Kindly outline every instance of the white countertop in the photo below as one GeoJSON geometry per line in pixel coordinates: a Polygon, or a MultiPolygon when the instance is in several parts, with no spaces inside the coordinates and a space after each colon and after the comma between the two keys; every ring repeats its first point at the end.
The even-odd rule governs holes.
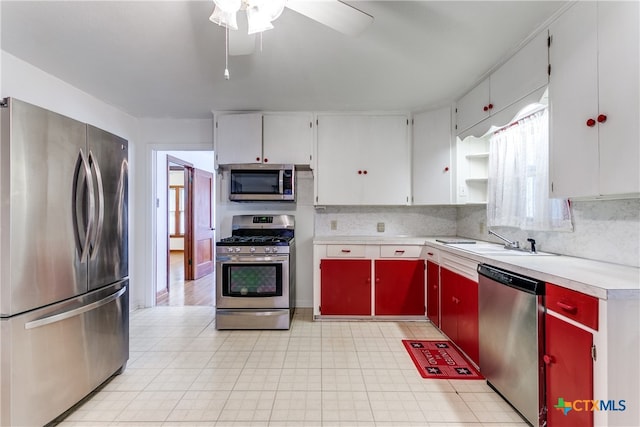
{"type": "MultiPolygon", "coordinates": [[[[485,263],[517,273],[525,275],[603,299],[640,298],[640,268],[574,257],[559,255],[501,255],[472,253],[475,244],[452,246],[435,241],[444,237],[400,236],[318,236],[314,238],[313,244],[361,244],[426,245],[477,261],[479,263],[485,263]]],[[[494,245],[498,250],[502,245],[481,241],[477,241],[483,247],[494,245]]],[[[446,236],[450,239],[457,236],[446,236]]]]}

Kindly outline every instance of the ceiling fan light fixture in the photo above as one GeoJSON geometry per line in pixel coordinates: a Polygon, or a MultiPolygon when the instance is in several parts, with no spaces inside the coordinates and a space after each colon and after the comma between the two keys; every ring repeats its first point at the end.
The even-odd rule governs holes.
{"type": "Polygon", "coordinates": [[[236,12],[231,13],[227,12],[220,8],[216,5],[212,14],[209,18],[210,21],[226,28],[237,30],[238,28],[236,16],[236,12]]]}
{"type": "Polygon", "coordinates": [[[229,14],[233,13],[234,15],[241,8],[242,4],[242,0],[213,0],[215,6],[223,11],[229,14]]]}
{"type": "Polygon", "coordinates": [[[267,13],[257,5],[250,6],[246,9],[248,24],[248,34],[253,34],[269,30],[274,28],[269,17],[267,13]]]}

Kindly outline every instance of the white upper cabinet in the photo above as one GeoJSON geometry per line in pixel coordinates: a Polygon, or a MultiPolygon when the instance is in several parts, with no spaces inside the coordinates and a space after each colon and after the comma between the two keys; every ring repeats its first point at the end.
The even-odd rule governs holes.
{"type": "Polygon", "coordinates": [[[311,161],[313,149],[313,116],[309,113],[265,113],[263,116],[263,163],[284,164],[309,165],[311,161]]]}
{"type": "Polygon", "coordinates": [[[550,26],[551,43],[549,49],[551,71],[549,88],[550,110],[550,171],[551,193],[554,197],[591,197],[636,194],[640,192],[639,160],[640,156],[639,107],[639,2],[606,2],[578,2],[550,26]]]}
{"type": "Polygon", "coordinates": [[[215,144],[216,164],[222,164],[257,163],[262,163],[262,113],[252,113],[250,114],[224,114],[216,115],[215,120],[215,144]]]}
{"type": "Polygon", "coordinates": [[[245,114],[221,114],[216,116],[215,131],[215,148],[217,164],[235,164],[260,163],[309,165],[311,159],[313,139],[312,117],[310,113],[247,113],[245,114]]]}
{"type": "Polygon", "coordinates": [[[409,205],[410,183],[410,163],[408,131],[408,115],[319,115],[317,129],[316,188],[316,205],[409,205]]]}
{"type": "Polygon", "coordinates": [[[450,204],[451,200],[452,175],[451,140],[451,110],[449,107],[436,110],[423,112],[413,115],[412,168],[412,203],[416,205],[450,204]]]}
{"type": "Polygon", "coordinates": [[[548,84],[548,66],[547,31],[540,33],[532,39],[507,61],[457,102],[456,133],[463,138],[467,135],[465,131],[483,121],[485,127],[473,129],[476,132],[480,132],[479,136],[488,130],[492,124],[498,124],[486,119],[497,114],[526,96],[548,84]]]}
{"type": "Polygon", "coordinates": [[[490,101],[490,80],[487,78],[469,92],[458,101],[456,107],[456,129],[458,134],[470,128],[474,125],[482,121],[490,116],[490,111],[493,106],[490,101]]]}

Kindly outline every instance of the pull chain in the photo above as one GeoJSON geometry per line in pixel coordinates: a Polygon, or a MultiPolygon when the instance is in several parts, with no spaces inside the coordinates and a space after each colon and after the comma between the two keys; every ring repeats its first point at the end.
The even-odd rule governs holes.
{"type": "Polygon", "coordinates": [[[229,81],[230,76],[228,68],[228,49],[229,43],[228,39],[229,35],[229,28],[225,26],[225,63],[224,78],[229,81]]]}

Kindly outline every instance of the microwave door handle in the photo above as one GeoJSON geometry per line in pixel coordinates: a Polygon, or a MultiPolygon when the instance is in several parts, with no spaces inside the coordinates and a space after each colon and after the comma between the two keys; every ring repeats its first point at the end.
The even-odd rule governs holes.
{"type": "Polygon", "coordinates": [[[284,175],[285,171],[281,169],[279,172],[279,183],[278,181],[279,187],[279,192],[278,194],[282,195],[284,192],[284,175]]]}

